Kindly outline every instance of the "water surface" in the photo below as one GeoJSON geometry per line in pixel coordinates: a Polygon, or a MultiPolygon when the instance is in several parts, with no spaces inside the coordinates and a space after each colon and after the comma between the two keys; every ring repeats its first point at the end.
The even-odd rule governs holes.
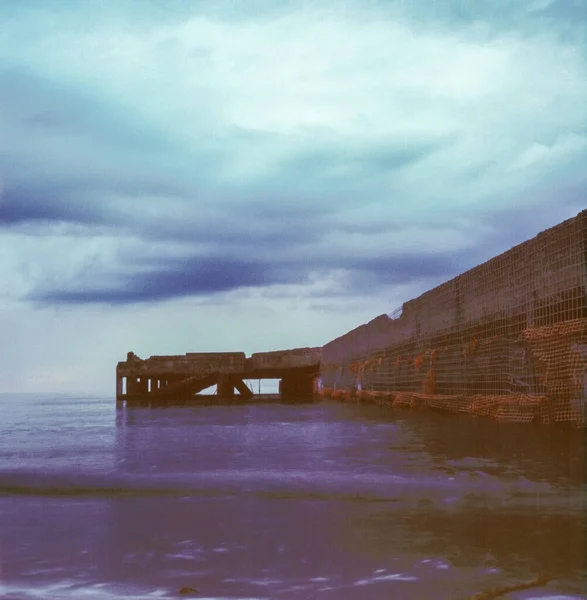
{"type": "Polygon", "coordinates": [[[117,409],[110,398],[70,398],[41,395],[0,395],[0,595],[4,598],[177,598],[180,587],[198,588],[198,598],[337,599],[465,599],[490,588],[549,576],[549,584],[503,596],[512,599],[585,597],[585,434],[579,430],[507,425],[461,417],[337,403],[143,408],[117,409]]]}

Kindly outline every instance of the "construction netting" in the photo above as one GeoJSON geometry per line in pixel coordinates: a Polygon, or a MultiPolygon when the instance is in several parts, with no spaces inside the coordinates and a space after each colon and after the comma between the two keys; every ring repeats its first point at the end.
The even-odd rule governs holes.
{"type": "Polygon", "coordinates": [[[319,392],[339,399],[372,401],[397,407],[426,408],[466,413],[517,422],[572,422],[584,426],[587,389],[586,361],[587,355],[587,317],[586,288],[587,211],[555,227],[412,301],[404,304],[400,316],[394,319],[383,315],[323,347],[319,392]]]}

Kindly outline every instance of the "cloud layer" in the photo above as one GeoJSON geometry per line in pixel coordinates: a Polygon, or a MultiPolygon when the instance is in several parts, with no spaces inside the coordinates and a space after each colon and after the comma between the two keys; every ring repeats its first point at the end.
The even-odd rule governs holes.
{"type": "Polygon", "coordinates": [[[392,2],[267,3],[143,2],[85,3],[73,11],[69,2],[5,3],[0,9],[0,253],[0,277],[7,283],[0,302],[52,305],[139,304],[191,297],[216,297],[238,290],[270,290],[292,285],[302,297],[323,299],[382,291],[408,284],[422,291],[579,212],[585,206],[587,142],[584,102],[587,93],[585,41],[579,1],[499,0],[463,7],[461,2],[435,2],[424,9],[400,0],[392,2]]]}

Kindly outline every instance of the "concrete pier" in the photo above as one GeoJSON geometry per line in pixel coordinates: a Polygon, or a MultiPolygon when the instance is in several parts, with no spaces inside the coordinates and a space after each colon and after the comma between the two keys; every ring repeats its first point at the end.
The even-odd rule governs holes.
{"type": "Polygon", "coordinates": [[[217,385],[216,397],[223,400],[248,401],[256,396],[243,380],[270,379],[281,379],[280,391],[281,397],[294,398],[312,397],[313,383],[319,372],[322,348],[299,348],[288,350],[253,354],[249,359],[243,352],[223,353],[191,353],[173,356],[153,356],[144,360],[129,351],[126,361],[118,362],[116,373],[116,400],[143,403],[197,400],[202,391],[212,386],[217,385]]]}
{"type": "Polygon", "coordinates": [[[220,399],[248,400],[254,396],[244,379],[280,379],[280,397],[296,399],[314,394],[347,401],[373,401],[398,407],[422,408],[481,416],[512,422],[571,422],[585,425],[587,419],[587,216],[587,209],[574,217],[407,302],[396,312],[381,315],[320,347],[256,353],[247,358],[244,353],[192,353],[176,356],[154,356],[143,361],[131,352],[117,367],[116,400],[155,400],[192,398],[211,385],[216,385],[220,399]]]}

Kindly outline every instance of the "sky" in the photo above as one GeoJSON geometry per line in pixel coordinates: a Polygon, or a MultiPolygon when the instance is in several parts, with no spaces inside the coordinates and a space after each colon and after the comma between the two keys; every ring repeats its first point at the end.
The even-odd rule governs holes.
{"type": "Polygon", "coordinates": [[[115,366],[131,350],[140,356],[204,351],[256,352],[324,344],[380,314],[391,313],[404,302],[574,215],[587,207],[587,15],[584,0],[487,0],[483,2],[383,0],[283,0],[101,1],[19,0],[0,4],[0,392],[114,393],[115,366]]]}

